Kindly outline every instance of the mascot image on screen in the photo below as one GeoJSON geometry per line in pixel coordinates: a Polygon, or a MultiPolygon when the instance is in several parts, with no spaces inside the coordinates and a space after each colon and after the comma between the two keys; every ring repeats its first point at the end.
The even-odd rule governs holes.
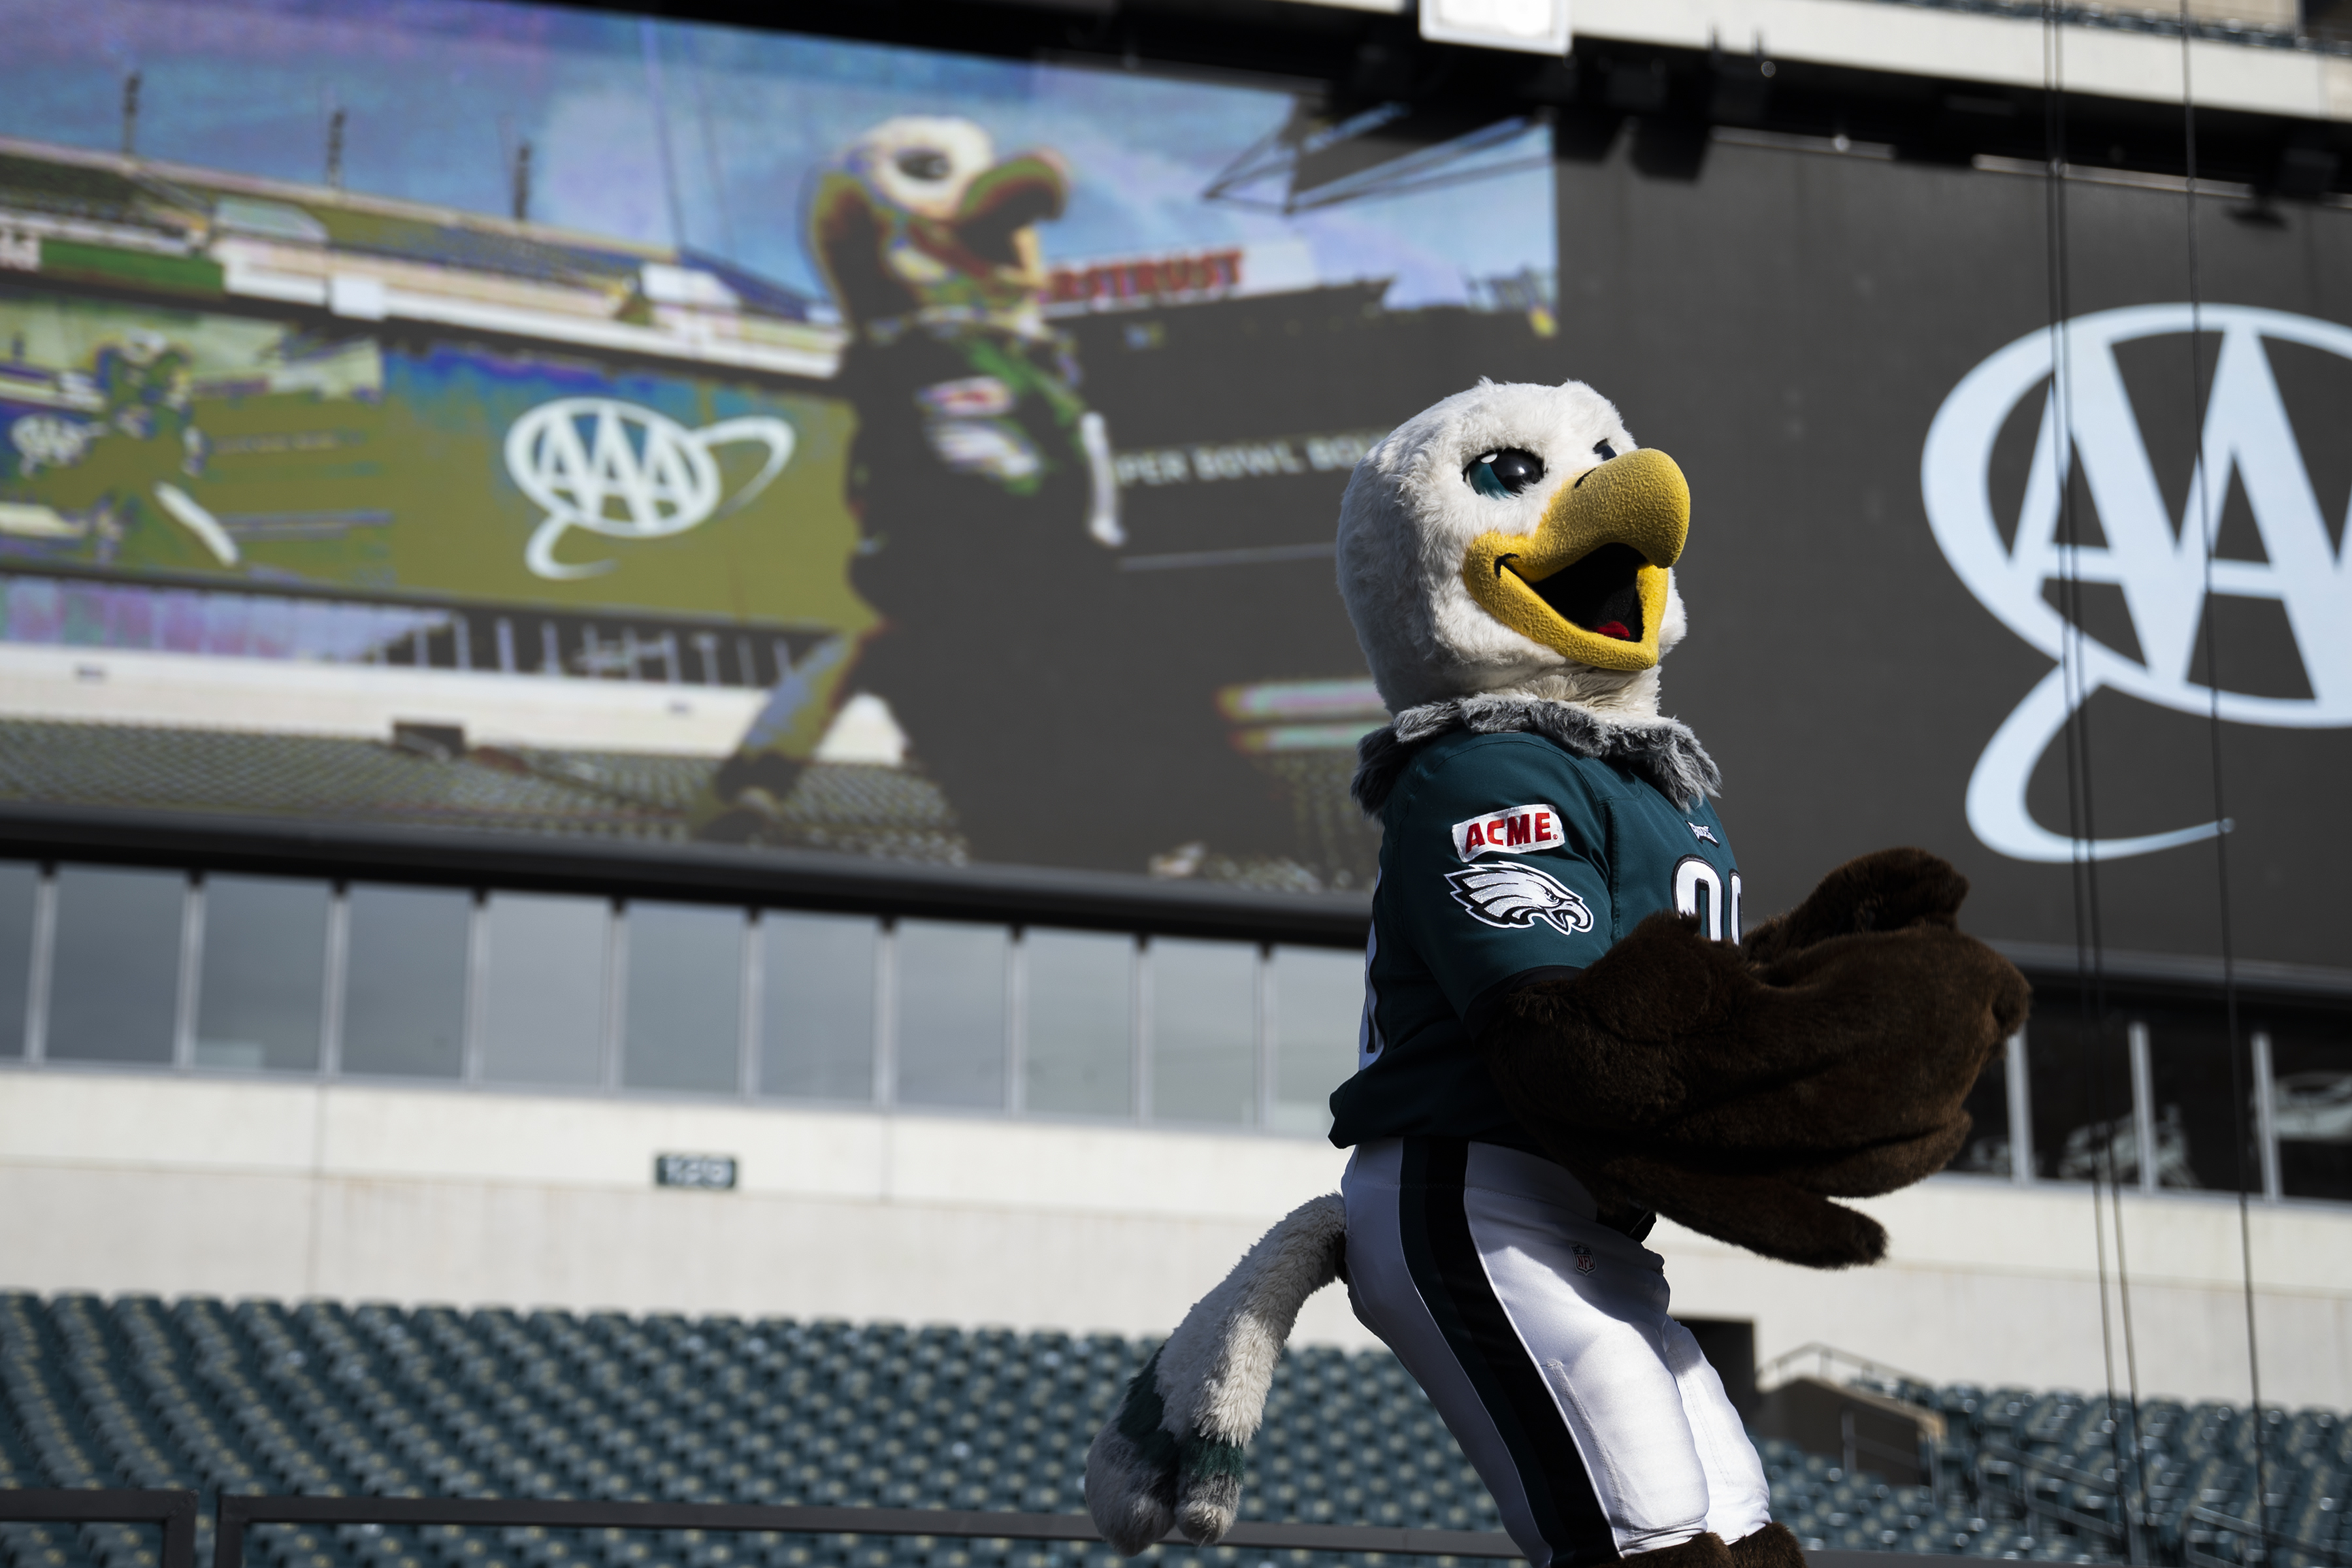
{"type": "Polygon", "coordinates": [[[1840,866],[1797,908],[1740,934],[1741,876],[1709,795],[1717,770],[1687,728],[1658,712],[1658,661],[1686,630],[1672,570],[1685,546],[1690,496],[1674,461],[1634,445],[1612,405],[1587,386],[1482,384],[1407,421],[1361,459],[1343,498],[1337,546],[1341,593],[1393,722],[1363,742],[1354,794],[1383,824],[1359,1071],[1333,1095],[1334,1142],[1353,1151],[1340,1194],[1309,1202],[1275,1226],[1161,1345],[1091,1447],[1085,1492],[1097,1527],[1130,1554],[1174,1529],[1203,1543],[1230,1530],[1275,1363],[1307,1295],[1343,1278],[1355,1311],[1415,1377],[1491,1491],[1511,1537],[1538,1568],[1639,1558],[1660,1568],[1800,1568],[1797,1540],[1769,1518],[1766,1477],[1719,1378],[1669,1310],[1662,1258],[1641,1245],[1658,1215],[1772,1258],[1826,1269],[1877,1261],[1887,1239],[1875,1221],[1830,1199],[1889,1193],[1944,1167],[1969,1131],[1962,1099],[2027,1008],[2027,985],[2007,961],[1954,928],[1965,879],[1923,850],[1888,849],[1840,866]]]}

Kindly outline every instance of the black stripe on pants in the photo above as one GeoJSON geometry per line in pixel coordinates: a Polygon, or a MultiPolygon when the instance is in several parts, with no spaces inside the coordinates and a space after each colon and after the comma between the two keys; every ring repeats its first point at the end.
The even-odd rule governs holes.
{"type": "Polygon", "coordinates": [[[1408,1269],[1439,1331],[1493,1420],[1512,1459],[1542,1539],[1554,1547],[1549,1568],[1580,1568],[1620,1560],[1614,1535],[1575,1441],[1539,1369],[1535,1365],[1493,1289],[1473,1239],[1464,1197],[1469,1144],[1461,1139],[1407,1138],[1402,1151],[1400,1234],[1408,1269]]]}

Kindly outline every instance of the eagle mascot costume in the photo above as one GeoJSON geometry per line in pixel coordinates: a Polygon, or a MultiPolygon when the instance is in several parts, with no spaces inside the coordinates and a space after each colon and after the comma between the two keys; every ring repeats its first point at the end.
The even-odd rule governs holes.
{"type": "Polygon", "coordinates": [[[1162,644],[1200,635],[1146,579],[1120,572],[1124,529],[1107,416],[1087,403],[1074,341],[1044,314],[1049,281],[1039,229],[1065,212],[1072,174],[1050,149],[999,155],[991,134],[969,119],[901,115],[867,129],[813,185],[807,243],[851,331],[835,385],[856,408],[845,491],[862,534],[848,566],[852,586],[883,620],[845,673],[846,642],[824,642],[787,673],[690,810],[695,837],[722,842],[802,842],[804,830],[785,806],[834,714],[819,692],[879,696],[908,735],[919,769],[940,787],[973,858],[994,862],[1142,869],[1204,839],[1229,859],[1277,860],[1282,851],[1263,773],[1231,746],[1199,661],[1165,658],[1162,644]],[[1064,810],[1039,809],[1048,800],[1087,804],[1064,810]]]}
{"type": "Polygon", "coordinates": [[[1276,1226],[1157,1351],[1089,1451],[1086,1500],[1107,1540],[1131,1554],[1174,1529],[1204,1544],[1230,1529],[1275,1363],[1307,1295],[1343,1278],[1354,1310],[1416,1378],[1492,1492],[1508,1532],[1536,1568],[1570,1568],[1639,1556],[1645,1568],[1801,1568],[1796,1539],[1769,1519],[1765,1475],[1717,1376],[1669,1309],[1662,1258],[1641,1245],[1658,1215],[1772,1258],[1823,1268],[1876,1262],[1886,1246],[1880,1226],[1833,1198],[1886,1194],[1943,1168],[1967,1137],[1963,1097],[2027,1009],[2027,985],[2008,962],[1954,927],[1967,883],[1948,863],[1916,848],[1880,851],[1835,868],[1800,906],[1742,932],[1740,871],[1711,805],[1718,771],[1688,728],[1658,712],[1658,662],[1687,627],[1673,570],[1685,545],[1690,496],[1673,460],[1636,446],[1610,402],[1576,384],[1483,384],[1442,402],[1394,430],[1357,465],[1340,508],[1337,563],[1346,606],[1393,722],[1362,742],[1354,795],[1383,825],[1359,1071],[1333,1095],[1333,1142],[1353,1149],[1341,1193],[1309,1202],[1276,1226]]]}
{"type": "MultiPolygon", "coordinates": [[[[1122,542],[1107,424],[1082,398],[1070,343],[1041,314],[1047,277],[1036,226],[1063,214],[1071,183],[1061,159],[1041,149],[999,158],[989,132],[967,119],[901,115],[867,129],[813,185],[807,244],[851,332],[835,384],[857,410],[857,427],[846,457],[846,501],[861,521],[861,542],[848,566],[853,587],[886,618],[855,668],[854,684],[883,698],[957,811],[963,832],[982,858],[1050,862],[1066,828],[1036,826],[1035,793],[1006,770],[1064,749],[1102,745],[1073,737],[1066,714],[1084,710],[1105,634],[1085,618],[1110,590],[1122,542]]],[[[848,650],[828,644],[784,678],[694,809],[695,836],[718,841],[794,841],[784,805],[833,714],[812,693],[848,650]]]]}

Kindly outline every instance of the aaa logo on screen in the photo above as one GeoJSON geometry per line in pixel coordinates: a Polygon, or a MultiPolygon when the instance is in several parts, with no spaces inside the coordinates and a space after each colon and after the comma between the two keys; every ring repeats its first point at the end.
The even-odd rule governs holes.
{"type": "Polygon", "coordinates": [[[721,511],[738,510],[760,493],[782,469],[794,449],[794,431],[784,420],[772,416],[739,416],[691,430],[653,408],[610,398],[576,396],[541,404],[520,416],[508,430],[505,463],[512,480],[545,514],[525,550],[526,565],[538,577],[562,581],[603,574],[617,564],[611,559],[574,563],[557,559],[556,549],[573,528],[614,539],[648,540],[684,532],[721,511]],[[766,447],[765,463],[755,476],[728,497],[713,447],[737,442],[755,442],[766,447]]]}
{"type": "Polygon", "coordinates": [[[2352,575],[2328,526],[2270,365],[2264,340],[2302,344],[2352,359],[2352,329],[2311,318],[2244,306],[2165,304],[2103,310],[2017,340],[1981,363],[1957,384],[1932,421],[1922,459],[1923,500],[1938,546],[1978,600],[2024,639],[2062,663],[2039,683],[1990,739],[1968,785],[1969,826],[1989,847],[2020,859],[2048,862],[2145,854],[2210,837],[2226,826],[2217,822],[2141,837],[2080,841],[2036,824],[2026,805],[2027,784],[2041,758],[2076,709],[2102,686],[2179,711],[2269,726],[2305,728],[2352,726],[2352,575]],[[2118,343],[2191,331],[2193,323],[2219,344],[2183,517],[2168,504],[2115,357],[2118,343]],[[2312,696],[2285,699],[2210,688],[2191,679],[2210,572],[2212,595],[2273,600],[2283,605],[2312,696]],[[1989,475],[1996,438],[2012,409],[2048,384],[2012,544],[1995,518],[1989,475]],[[2136,660],[2071,626],[2044,595],[2047,583],[2063,577],[2119,587],[2142,657],[2136,660]],[[2207,557],[2233,474],[2252,512],[2265,562],[2207,557]],[[2061,536],[2061,497],[2076,476],[2089,494],[2105,545],[2070,547],[2061,536]]]}

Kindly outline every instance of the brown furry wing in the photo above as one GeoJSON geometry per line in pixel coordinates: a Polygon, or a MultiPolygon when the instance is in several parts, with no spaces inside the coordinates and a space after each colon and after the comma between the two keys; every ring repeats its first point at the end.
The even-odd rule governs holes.
{"type": "Polygon", "coordinates": [[[1742,940],[1742,949],[1752,962],[1763,963],[1835,936],[1899,930],[1924,923],[1951,927],[1969,889],[1968,880],[1947,861],[1925,850],[1906,847],[1884,850],[1856,858],[1832,870],[1799,907],[1759,924],[1742,940]]]}
{"type": "Polygon", "coordinates": [[[1790,1048],[1769,1053],[1782,1062],[1799,1047],[1813,1054],[1795,1068],[1760,1073],[1734,1065],[1700,1083],[1676,1122],[1678,1137],[1716,1148],[1834,1152],[1916,1136],[1949,1122],[2001,1042],[2021,1023],[2025,1005],[2024,984],[2012,966],[1981,943],[1947,928],[1919,927],[1892,933],[1838,937],[1781,962],[1759,976],[1728,1026],[1698,1046],[1734,1058],[1746,1039],[1790,1048]]]}
{"type": "Polygon", "coordinates": [[[1833,1268],[1878,1262],[1885,1254],[1887,1235],[1874,1220],[1777,1175],[1710,1172],[1638,1155],[1622,1155],[1578,1171],[1590,1185],[1612,1194],[1640,1194],[1639,1204],[1693,1229],[1773,1258],[1815,1268],[1833,1268]]]}
{"type": "Polygon", "coordinates": [[[1488,1068],[1520,1121],[1607,1205],[1648,1206],[1706,1234],[1790,1261],[1829,1267],[1876,1260],[1885,1242],[1875,1224],[1826,1199],[1892,1192],[1943,1167],[1965,1142],[1969,1122],[1960,1105],[1991,1055],[2024,1020],[2029,991],[2011,964],[1951,925],[1965,884],[1948,866],[1919,851],[1890,851],[1840,867],[1757,953],[1704,939],[1690,918],[1654,915],[1580,975],[1527,986],[1497,1005],[1479,1040],[1488,1068]]]}

